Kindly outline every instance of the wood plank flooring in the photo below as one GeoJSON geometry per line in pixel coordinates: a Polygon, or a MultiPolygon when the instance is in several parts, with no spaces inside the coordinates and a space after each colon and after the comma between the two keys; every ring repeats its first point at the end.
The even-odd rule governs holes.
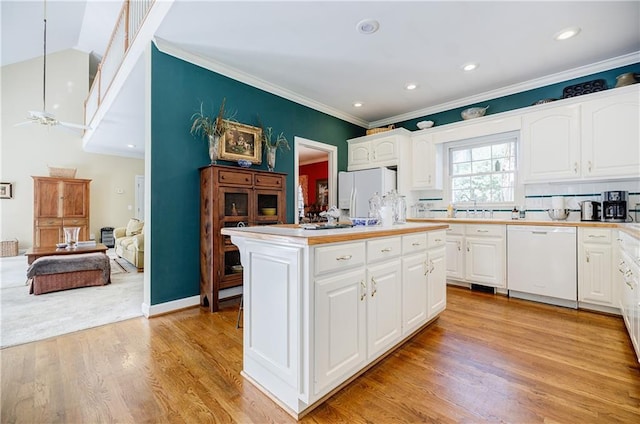
{"type": "MultiPolygon", "coordinates": [[[[439,320],[301,420],[306,423],[371,423],[432,422],[455,423],[505,422],[514,423],[577,423],[640,422],[640,371],[621,318],[562,308],[476,292],[457,287],[448,287],[448,307],[439,320]]],[[[242,331],[235,328],[237,305],[229,305],[215,315],[196,308],[148,320],[139,318],[38,342],[1,350],[1,423],[96,423],[115,422],[150,423],[189,422],[290,423],[295,421],[239,375],[242,364],[242,331]]]]}

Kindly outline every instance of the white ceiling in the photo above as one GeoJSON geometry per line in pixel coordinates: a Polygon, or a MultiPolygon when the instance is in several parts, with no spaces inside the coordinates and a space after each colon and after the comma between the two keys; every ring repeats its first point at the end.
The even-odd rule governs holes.
{"type": "MultiPolygon", "coordinates": [[[[520,85],[603,61],[632,63],[640,60],[640,1],[537,1],[533,2],[423,1],[351,1],[209,1],[175,0],[155,35],[166,45],[225,73],[365,127],[379,125],[425,115],[461,99],[478,99],[502,88],[520,85]],[[356,31],[357,22],[367,18],[379,20],[380,30],[372,35],[362,35],[356,31]],[[582,28],[578,37],[561,42],[552,37],[559,31],[572,25],[582,28]],[[460,66],[471,61],[480,64],[476,71],[463,72],[460,66]],[[407,82],[417,83],[418,89],[411,91],[403,89],[407,82]],[[364,103],[360,109],[351,106],[356,100],[364,103]]],[[[77,48],[102,54],[121,3],[110,1],[70,1],[48,0],[48,25],[49,51],[77,48]]],[[[42,2],[2,0],[2,65],[41,55],[42,2]]]]}

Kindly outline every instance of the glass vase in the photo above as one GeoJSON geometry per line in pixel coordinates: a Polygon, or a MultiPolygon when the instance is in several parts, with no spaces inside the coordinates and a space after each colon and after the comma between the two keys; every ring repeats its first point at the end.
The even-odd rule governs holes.
{"type": "Polygon", "coordinates": [[[64,227],[63,229],[64,233],[65,241],[68,247],[72,248],[76,247],[77,242],[79,237],[80,227],[64,227]]]}
{"type": "Polygon", "coordinates": [[[274,171],[275,167],[276,159],[276,153],[277,147],[267,147],[267,154],[266,152],[267,158],[267,162],[268,170],[270,171],[274,171]]]}
{"type": "Polygon", "coordinates": [[[220,137],[215,135],[210,135],[208,136],[209,146],[209,154],[211,162],[211,164],[216,164],[219,157],[219,145],[220,137]]]}

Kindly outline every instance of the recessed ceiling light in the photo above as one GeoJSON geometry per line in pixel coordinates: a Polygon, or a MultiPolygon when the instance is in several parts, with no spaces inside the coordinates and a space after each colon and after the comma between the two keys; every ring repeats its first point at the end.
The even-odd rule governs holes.
{"type": "Polygon", "coordinates": [[[128,144],[127,147],[130,148],[134,148],[137,146],[133,144],[128,144]]]}
{"type": "Polygon", "coordinates": [[[359,102],[354,102],[353,105],[354,107],[358,108],[363,106],[363,103],[359,102]]]}
{"type": "Polygon", "coordinates": [[[405,89],[408,90],[413,90],[417,88],[417,84],[413,83],[409,83],[405,85],[405,89]]]}
{"type": "Polygon", "coordinates": [[[365,19],[357,23],[357,30],[362,34],[372,34],[376,32],[379,28],[379,22],[375,20],[371,19],[365,19]]]}
{"type": "Polygon", "coordinates": [[[554,39],[558,41],[561,41],[566,40],[575,36],[579,34],[581,30],[579,27],[570,27],[572,28],[567,28],[562,30],[554,35],[554,39]]]}
{"type": "Polygon", "coordinates": [[[462,69],[465,71],[471,71],[477,69],[478,65],[477,63],[467,63],[462,66],[462,69]]]}

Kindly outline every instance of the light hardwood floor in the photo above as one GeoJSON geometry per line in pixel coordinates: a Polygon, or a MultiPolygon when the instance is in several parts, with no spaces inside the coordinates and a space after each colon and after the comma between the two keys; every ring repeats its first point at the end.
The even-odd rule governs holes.
{"type": "MultiPolygon", "coordinates": [[[[640,422],[640,371],[621,318],[562,308],[448,287],[448,308],[436,322],[301,420],[308,423],[491,422],[528,423],[548,422],[569,423],[640,422]]],[[[148,320],[139,318],[2,350],[1,423],[83,423],[128,422],[142,423],[191,422],[289,423],[295,421],[239,375],[241,368],[242,330],[235,330],[237,306],[232,304],[214,315],[196,308],[148,320]]]]}

